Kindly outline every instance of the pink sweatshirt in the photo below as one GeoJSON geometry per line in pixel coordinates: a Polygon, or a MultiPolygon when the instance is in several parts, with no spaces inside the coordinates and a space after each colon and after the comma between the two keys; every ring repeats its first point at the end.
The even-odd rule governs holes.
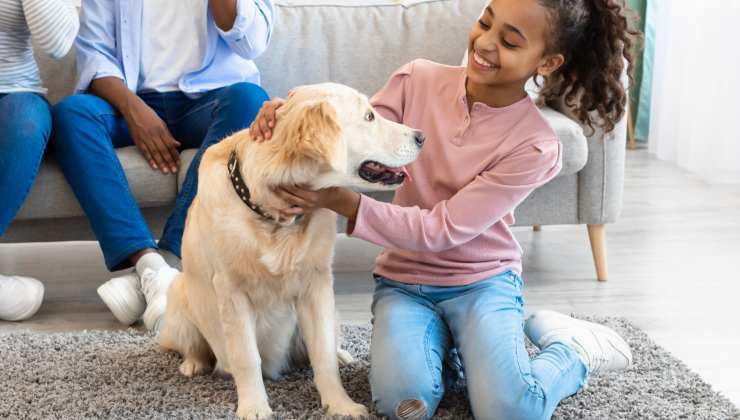
{"type": "Polygon", "coordinates": [[[440,286],[456,286],[469,284],[509,270],[521,274],[521,248],[509,228],[514,222],[513,210],[535,189],[555,177],[561,168],[561,145],[555,134],[529,96],[504,108],[493,108],[477,102],[468,113],[465,68],[446,66],[424,60],[417,60],[401,67],[372,99],[373,106],[385,117],[423,131],[427,139],[419,158],[406,168],[412,176],[396,192],[392,204],[378,201],[363,195],[351,235],[385,247],[376,261],[376,273],[399,282],[440,286]]]}

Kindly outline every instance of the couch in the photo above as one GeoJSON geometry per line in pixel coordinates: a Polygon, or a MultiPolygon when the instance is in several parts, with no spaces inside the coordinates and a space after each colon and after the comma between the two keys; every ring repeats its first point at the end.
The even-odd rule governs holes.
{"type": "MultiPolygon", "coordinates": [[[[458,64],[466,48],[468,30],[480,14],[482,2],[463,0],[276,0],[277,24],[269,49],[256,61],[262,74],[262,84],[270,95],[285,96],[289,89],[297,85],[331,81],[347,84],[369,95],[377,91],[397,67],[416,58],[425,58],[448,64],[458,64]]],[[[530,195],[516,211],[516,224],[526,226],[561,224],[587,225],[598,279],[606,281],[607,275],[604,225],[614,221],[621,211],[625,152],[626,122],[620,122],[612,133],[606,134],[599,130],[586,137],[579,125],[567,116],[570,112],[559,104],[551,104],[543,110],[564,146],[564,165],[559,176],[530,195]]],[[[0,242],[37,242],[95,239],[83,212],[54,160],[53,153],[48,153],[27,199],[0,242]]],[[[186,149],[182,154],[183,167],[177,175],[165,175],[152,170],[134,147],[117,150],[133,193],[154,233],[160,233],[195,151],[186,149]]],[[[60,62],[38,57],[42,75],[49,90],[48,99],[53,103],[72,92],[76,73],[73,51],[60,62]]],[[[393,198],[391,193],[372,193],[374,197],[386,200],[393,198]]],[[[338,229],[343,230],[344,220],[340,219],[338,229]]]]}

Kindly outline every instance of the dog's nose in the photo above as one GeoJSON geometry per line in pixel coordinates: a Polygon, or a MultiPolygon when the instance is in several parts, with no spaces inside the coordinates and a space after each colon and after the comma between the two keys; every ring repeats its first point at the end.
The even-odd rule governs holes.
{"type": "Polygon", "coordinates": [[[425,141],[425,135],[420,131],[415,131],[414,135],[414,139],[416,144],[420,149],[422,147],[425,141]]]}

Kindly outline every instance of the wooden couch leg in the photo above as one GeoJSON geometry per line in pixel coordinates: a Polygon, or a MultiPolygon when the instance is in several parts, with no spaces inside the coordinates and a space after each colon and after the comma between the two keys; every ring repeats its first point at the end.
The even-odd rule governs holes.
{"type": "Polygon", "coordinates": [[[608,270],[607,263],[606,244],[605,229],[605,225],[601,224],[594,225],[587,225],[589,238],[591,246],[598,281],[607,281],[607,274],[608,270]]]}

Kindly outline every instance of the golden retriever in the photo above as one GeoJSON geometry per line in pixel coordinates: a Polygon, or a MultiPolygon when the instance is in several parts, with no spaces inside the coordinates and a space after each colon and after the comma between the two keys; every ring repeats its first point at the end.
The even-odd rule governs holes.
{"type": "Polygon", "coordinates": [[[231,375],[235,381],[238,395],[237,416],[248,419],[265,418],[272,414],[262,377],[275,378],[292,367],[310,362],[322,404],[330,415],[362,416],[368,413],[365,407],[352,401],[344,389],[339,376],[338,361],[352,361],[348,353],[339,350],[334,304],[332,262],[336,231],[336,214],[323,208],[302,216],[281,214],[286,205],[273,191],[280,185],[307,185],[314,189],[338,186],[393,190],[405,180],[402,167],[418,157],[423,139],[422,133],[378,116],[365,96],[346,86],[327,83],[296,88],[280,109],[272,140],[262,143],[252,141],[248,130],[240,131],[208,149],[200,163],[198,193],[189,210],[183,240],[183,270],[173,282],[168,292],[168,304],[160,340],[162,349],[178,351],[184,358],[179,370],[185,377],[209,370],[215,361],[216,368],[231,375]]]}

